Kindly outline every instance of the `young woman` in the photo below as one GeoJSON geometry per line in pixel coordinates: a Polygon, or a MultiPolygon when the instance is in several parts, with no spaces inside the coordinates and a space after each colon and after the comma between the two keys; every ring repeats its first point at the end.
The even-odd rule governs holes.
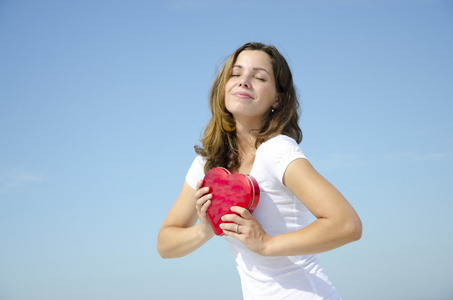
{"type": "Polygon", "coordinates": [[[362,230],[360,218],[342,194],[316,171],[306,158],[298,145],[303,137],[299,125],[298,103],[291,72],[284,58],[275,47],[256,43],[248,43],[238,49],[226,62],[215,80],[210,97],[211,120],[206,129],[201,147],[196,147],[197,156],[188,172],[181,192],[166,218],[159,232],[157,248],[162,258],[172,258],[184,256],[199,248],[214,235],[206,215],[212,197],[208,187],[201,188],[204,175],[211,168],[222,167],[253,176],[260,186],[260,202],[253,215],[246,209],[235,206],[231,208],[232,214],[225,215],[222,219],[223,236],[230,246],[240,274],[244,299],[341,299],[319,265],[315,254],[334,249],[361,238],[362,230]],[[315,215],[315,221],[310,222],[310,215],[315,215]]]}

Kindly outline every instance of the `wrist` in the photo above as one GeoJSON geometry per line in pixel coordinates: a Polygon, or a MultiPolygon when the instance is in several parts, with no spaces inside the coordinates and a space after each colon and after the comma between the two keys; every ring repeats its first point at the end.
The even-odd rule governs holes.
{"type": "Polygon", "coordinates": [[[263,240],[263,245],[261,253],[262,256],[276,256],[272,253],[274,253],[272,245],[273,245],[273,241],[274,237],[270,235],[266,234],[266,235],[263,240]]]}
{"type": "Polygon", "coordinates": [[[210,227],[209,230],[206,230],[206,228],[200,224],[198,224],[198,236],[200,240],[204,243],[211,239],[214,235],[214,233],[210,227]]]}

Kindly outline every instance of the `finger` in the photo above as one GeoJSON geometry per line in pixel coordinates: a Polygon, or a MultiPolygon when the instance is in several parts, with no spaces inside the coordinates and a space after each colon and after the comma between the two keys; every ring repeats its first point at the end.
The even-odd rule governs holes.
{"type": "Polygon", "coordinates": [[[203,186],[204,182],[204,180],[201,180],[197,182],[196,187],[197,190],[201,188],[203,186]]]}
{"type": "Polygon", "coordinates": [[[197,209],[201,209],[206,203],[206,202],[211,200],[212,196],[212,194],[206,194],[202,196],[197,200],[196,201],[196,205],[197,209]]]}
{"type": "Polygon", "coordinates": [[[211,204],[211,200],[208,199],[201,207],[201,212],[203,215],[206,214],[206,213],[208,209],[211,204]]]}
{"type": "Polygon", "coordinates": [[[225,231],[229,233],[236,234],[241,234],[241,227],[243,230],[243,226],[240,225],[235,223],[222,223],[221,225],[220,223],[220,228],[225,231]]]}
{"type": "Polygon", "coordinates": [[[238,224],[244,224],[244,219],[240,216],[236,214],[225,214],[225,215],[221,217],[221,220],[225,222],[232,222],[238,224]]]}
{"type": "Polygon", "coordinates": [[[250,212],[245,208],[238,206],[232,206],[230,210],[238,214],[243,218],[249,220],[247,219],[251,219],[252,216],[250,212]]]}
{"type": "Polygon", "coordinates": [[[209,193],[210,193],[211,189],[208,187],[204,187],[199,189],[195,192],[195,198],[198,199],[202,198],[205,195],[209,193]]]}

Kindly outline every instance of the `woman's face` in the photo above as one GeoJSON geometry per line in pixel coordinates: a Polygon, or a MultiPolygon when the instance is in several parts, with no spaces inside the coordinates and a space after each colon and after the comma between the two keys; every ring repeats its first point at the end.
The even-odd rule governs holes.
{"type": "Polygon", "coordinates": [[[225,86],[225,105],[228,111],[233,114],[234,118],[237,120],[245,118],[252,122],[260,123],[263,117],[272,107],[276,108],[278,104],[276,87],[273,69],[270,58],[267,53],[257,50],[244,50],[238,56],[231,71],[231,75],[225,86]]]}

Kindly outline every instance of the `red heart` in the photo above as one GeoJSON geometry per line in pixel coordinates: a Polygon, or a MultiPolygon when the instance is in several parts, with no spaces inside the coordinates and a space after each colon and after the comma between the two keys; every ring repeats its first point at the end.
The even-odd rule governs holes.
{"type": "Polygon", "coordinates": [[[211,204],[207,211],[207,215],[214,232],[217,235],[223,235],[223,231],[219,226],[222,222],[221,217],[226,214],[231,213],[230,207],[235,206],[239,206],[247,209],[252,213],[258,204],[260,196],[260,190],[257,181],[251,176],[240,173],[235,173],[229,170],[222,168],[213,168],[206,173],[204,180],[203,187],[210,187],[212,195],[211,204]]]}

